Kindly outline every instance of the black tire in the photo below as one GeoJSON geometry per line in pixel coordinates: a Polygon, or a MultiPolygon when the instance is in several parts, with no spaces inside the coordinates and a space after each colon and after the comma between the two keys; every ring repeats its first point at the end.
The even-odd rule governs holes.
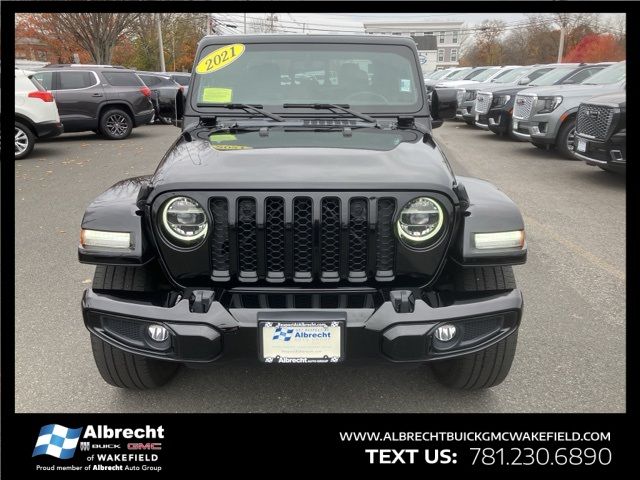
{"type": "Polygon", "coordinates": [[[164,125],[172,125],[173,123],[173,121],[171,117],[159,116],[158,118],[160,123],[164,125]]]}
{"type": "Polygon", "coordinates": [[[450,388],[468,390],[477,390],[489,388],[499,385],[506,377],[510,370],[515,355],[518,331],[516,331],[501,341],[479,352],[450,360],[436,361],[430,364],[431,368],[439,382],[450,388]]]}
{"type": "Polygon", "coordinates": [[[544,150],[550,150],[554,148],[556,148],[552,145],[544,144],[540,143],[530,142],[532,145],[539,149],[544,150]]]}
{"type": "Polygon", "coordinates": [[[473,118],[469,119],[463,117],[464,122],[468,125],[471,126],[475,126],[475,120],[473,118]]]}
{"type": "Polygon", "coordinates": [[[559,131],[556,141],[556,148],[562,156],[570,160],[579,161],[579,159],[573,155],[575,138],[575,125],[576,123],[575,118],[568,118],[562,125],[559,131]]]}
{"type": "Polygon", "coordinates": [[[511,266],[497,266],[495,267],[477,267],[460,269],[456,274],[455,279],[455,290],[461,292],[469,292],[502,291],[516,289],[516,283],[514,273],[511,266]]]}
{"type": "Polygon", "coordinates": [[[106,382],[116,387],[138,390],[152,389],[163,386],[176,374],[179,367],[177,363],[153,359],[128,353],[114,347],[92,334],[91,342],[95,363],[101,375],[106,382]]]}
{"type": "Polygon", "coordinates": [[[150,266],[137,267],[113,265],[96,265],[92,287],[94,290],[111,291],[145,292],[156,290],[156,284],[154,280],[154,276],[150,270],[150,266]]]}
{"type": "Polygon", "coordinates": [[[22,123],[15,121],[15,160],[19,160],[27,157],[33,150],[35,144],[36,138],[31,129],[22,123]]]}
{"type": "Polygon", "coordinates": [[[104,111],[101,115],[99,123],[99,132],[106,138],[112,140],[121,140],[126,138],[130,135],[133,128],[133,122],[129,114],[123,110],[115,108],[112,108],[104,111]]]}

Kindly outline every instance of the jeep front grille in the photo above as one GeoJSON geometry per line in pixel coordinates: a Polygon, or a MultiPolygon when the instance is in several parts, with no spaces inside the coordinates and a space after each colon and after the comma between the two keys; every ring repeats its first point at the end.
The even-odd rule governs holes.
{"type": "Polygon", "coordinates": [[[492,93],[478,93],[475,102],[475,108],[476,112],[480,114],[484,114],[488,113],[490,107],[492,102],[492,93]]]}
{"type": "Polygon", "coordinates": [[[225,281],[235,278],[242,282],[254,282],[261,278],[276,284],[290,279],[296,282],[337,282],[344,280],[357,283],[369,280],[386,281],[393,279],[396,246],[393,231],[393,220],[397,201],[391,197],[366,197],[356,194],[326,194],[312,193],[286,199],[276,194],[243,195],[236,197],[213,197],[208,201],[213,224],[209,241],[211,256],[212,280],[225,281]]]}
{"type": "Polygon", "coordinates": [[[515,101],[514,106],[513,117],[520,119],[528,119],[531,115],[532,110],[535,99],[535,97],[530,95],[517,95],[515,101]]]}
{"type": "Polygon", "coordinates": [[[576,123],[576,132],[594,139],[603,141],[607,139],[610,133],[614,115],[614,111],[613,107],[601,105],[582,104],[579,108],[576,123]]]}

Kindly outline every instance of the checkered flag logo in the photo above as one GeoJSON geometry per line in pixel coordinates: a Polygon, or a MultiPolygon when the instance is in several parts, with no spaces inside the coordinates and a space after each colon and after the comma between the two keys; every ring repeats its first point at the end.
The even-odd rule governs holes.
{"type": "Polygon", "coordinates": [[[290,341],[290,338],[291,340],[294,329],[290,328],[276,327],[272,340],[276,340],[280,339],[286,341],[290,341]]]}
{"type": "Polygon", "coordinates": [[[50,424],[42,427],[39,434],[32,456],[33,457],[40,455],[49,455],[61,459],[68,459],[73,457],[82,431],[82,427],[76,429],[72,429],[56,424],[50,424]]]}

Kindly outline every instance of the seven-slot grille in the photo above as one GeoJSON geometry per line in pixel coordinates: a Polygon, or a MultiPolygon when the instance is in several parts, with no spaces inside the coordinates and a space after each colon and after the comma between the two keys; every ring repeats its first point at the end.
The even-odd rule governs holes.
{"type": "Polygon", "coordinates": [[[515,101],[514,106],[513,117],[520,119],[527,119],[530,117],[535,99],[535,97],[528,95],[517,95],[515,101]]]}
{"type": "Polygon", "coordinates": [[[393,218],[397,202],[392,197],[367,198],[357,194],[346,195],[313,194],[286,198],[276,195],[265,195],[229,197],[223,196],[209,198],[209,207],[213,223],[210,239],[212,280],[225,281],[235,278],[242,282],[254,282],[261,278],[274,283],[290,280],[297,282],[337,282],[341,280],[352,282],[364,282],[373,277],[378,281],[388,281],[394,279],[395,239],[393,232],[393,218]]]}
{"type": "Polygon", "coordinates": [[[477,113],[484,114],[488,113],[492,100],[492,93],[486,93],[478,92],[475,102],[475,109],[477,113]]]}
{"type": "Polygon", "coordinates": [[[599,140],[606,140],[611,129],[614,113],[613,107],[601,105],[583,104],[579,107],[576,124],[576,133],[584,135],[599,140]]]}

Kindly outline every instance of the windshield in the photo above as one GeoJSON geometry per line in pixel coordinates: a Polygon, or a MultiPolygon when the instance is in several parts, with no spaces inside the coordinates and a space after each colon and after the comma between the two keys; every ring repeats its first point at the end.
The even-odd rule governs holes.
{"type": "Polygon", "coordinates": [[[464,78],[469,72],[472,69],[468,68],[470,69],[465,69],[459,70],[452,75],[448,77],[447,76],[447,80],[456,80],[464,78]]]}
{"type": "Polygon", "coordinates": [[[626,78],[626,62],[621,62],[610,66],[596,73],[588,79],[588,81],[583,82],[584,85],[596,85],[616,83],[626,78]]]}
{"type": "MultiPolygon", "coordinates": [[[[248,44],[211,45],[204,48],[196,62],[194,87],[191,96],[192,107],[205,111],[222,108],[213,104],[243,103],[263,105],[271,111],[284,111],[284,103],[304,103],[347,104],[359,111],[416,113],[423,107],[421,74],[418,70],[414,50],[402,45],[359,44],[279,43],[248,44]]],[[[286,113],[293,113],[290,108],[286,113]]]]}
{"type": "Polygon", "coordinates": [[[424,79],[434,80],[438,79],[444,76],[448,71],[449,70],[438,70],[436,71],[426,75],[424,79]]]}
{"type": "Polygon", "coordinates": [[[528,72],[532,70],[530,67],[522,67],[520,68],[515,68],[506,72],[502,75],[500,75],[492,81],[495,83],[509,83],[514,82],[528,72]]]}
{"type": "Polygon", "coordinates": [[[477,75],[473,80],[476,81],[481,82],[486,80],[498,71],[500,69],[497,67],[493,68],[489,68],[486,70],[477,75]]]}
{"type": "Polygon", "coordinates": [[[577,69],[574,67],[559,67],[561,68],[556,68],[542,75],[535,80],[529,83],[530,86],[549,86],[555,84],[567,75],[577,69]]]}
{"type": "Polygon", "coordinates": [[[469,73],[468,71],[467,74],[464,78],[464,80],[469,80],[473,79],[486,70],[486,67],[480,67],[472,69],[469,73]]]}

